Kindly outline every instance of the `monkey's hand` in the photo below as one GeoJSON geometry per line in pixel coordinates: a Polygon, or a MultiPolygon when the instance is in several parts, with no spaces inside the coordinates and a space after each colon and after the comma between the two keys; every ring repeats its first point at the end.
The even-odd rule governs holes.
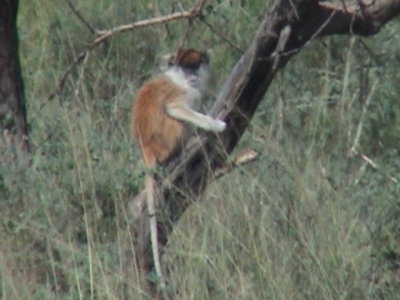
{"type": "Polygon", "coordinates": [[[169,103],[166,107],[166,112],[168,116],[172,118],[190,123],[195,126],[207,131],[219,132],[223,131],[226,127],[226,123],[224,121],[215,119],[207,115],[202,114],[191,109],[185,105],[180,102],[175,103],[169,103]]]}
{"type": "Polygon", "coordinates": [[[217,132],[222,132],[226,127],[226,123],[224,121],[220,120],[214,120],[213,125],[211,129],[212,131],[217,132]]]}

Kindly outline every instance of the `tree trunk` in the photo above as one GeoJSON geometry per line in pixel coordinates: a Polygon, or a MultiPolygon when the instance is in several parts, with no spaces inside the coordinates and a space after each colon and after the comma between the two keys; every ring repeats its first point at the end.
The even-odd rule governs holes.
{"type": "Polygon", "coordinates": [[[0,132],[0,145],[12,146],[25,152],[29,151],[28,135],[25,103],[23,83],[19,58],[17,23],[18,0],[0,0],[0,132]]]}

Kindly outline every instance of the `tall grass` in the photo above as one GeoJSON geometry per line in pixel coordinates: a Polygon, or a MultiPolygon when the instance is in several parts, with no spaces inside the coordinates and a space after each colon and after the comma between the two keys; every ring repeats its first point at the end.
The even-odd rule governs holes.
{"type": "MultiPolygon", "coordinates": [[[[236,169],[208,187],[199,203],[193,204],[176,227],[165,250],[164,263],[168,268],[170,291],[179,299],[399,299],[400,290],[399,179],[399,95],[398,23],[394,22],[372,40],[338,37],[315,42],[297,56],[275,80],[237,150],[252,147],[261,153],[258,162],[236,169]]],[[[8,299],[149,299],[143,294],[133,256],[134,230],[126,208],[127,202],[141,189],[143,174],[137,149],[130,140],[129,111],[134,91],[156,68],[159,57],[180,45],[187,24],[182,21],[119,35],[91,53],[88,59],[71,74],[61,94],[51,101],[47,100],[61,74],[92,37],[62,1],[21,1],[19,20],[23,71],[26,87],[30,136],[33,147],[32,166],[23,170],[17,164],[0,167],[0,298],[8,299]]],[[[101,29],[170,12],[182,6],[189,7],[191,1],[75,1],[76,6],[93,25],[101,29]]],[[[257,23],[257,17],[265,1],[215,1],[208,8],[207,21],[239,48],[245,48],[257,23]]],[[[213,95],[240,54],[202,22],[196,24],[188,43],[211,50],[213,75],[209,96],[213,95]]]]}

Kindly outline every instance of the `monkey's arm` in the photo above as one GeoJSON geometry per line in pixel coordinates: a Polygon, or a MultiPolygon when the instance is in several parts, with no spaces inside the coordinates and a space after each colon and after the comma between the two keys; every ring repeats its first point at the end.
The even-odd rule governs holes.
{"type": "Polygon", "coordinates": [[[166,111],[167,115],[173,118],[178,120],[187,122],[192,124],[207,131],[220,132],[224,130],[227,124],[223,121],[214,119],[209,116],[199,113],[191,109],[184,104],[179,102],[177,103],[170,103],[166,105],[166,111]]]}

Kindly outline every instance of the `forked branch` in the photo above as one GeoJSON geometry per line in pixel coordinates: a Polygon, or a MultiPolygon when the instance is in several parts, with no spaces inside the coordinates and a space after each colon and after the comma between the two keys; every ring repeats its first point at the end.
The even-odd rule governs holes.
{"type": "Polygon", "coordinates": [[[47,101],[52,99],[61,91],[64,86],[66,79],[74,68],[80,63],[81,63],[88,53],[101,44],[112,37],[116,34],[130,30],[134,30],[138,28],[152,26],[169,22],[181,19],[193,19],[200,16],[207,0],[198,0],[191,9],[159,17],[152,18],[118,26],[107,30],[96,30],[79,12],[73,5],[70,0],[66,0],[67,4],[82,23],[88,28],[91,33],[95,33],[97,35],[87,48],[79,53],[75,60],[71,63],[57,81],[55,88],[47,97],[47,101]]]}

